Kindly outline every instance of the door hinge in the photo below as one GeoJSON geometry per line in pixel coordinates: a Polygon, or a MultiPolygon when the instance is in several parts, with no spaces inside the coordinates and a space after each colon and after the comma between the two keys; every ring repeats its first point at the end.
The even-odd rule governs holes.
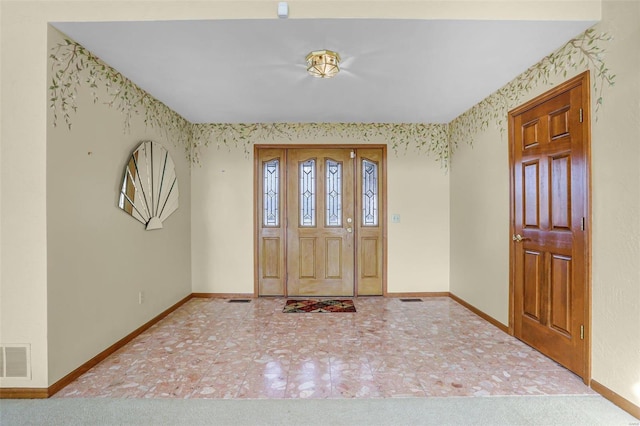
{"type": "Polygon", "coordinates": [[[585,231],[585,226],[586,228],[585,221],[586,223],[585,217],[582,217],[581,222],[581,231],[585,231]]]}
{"type": "Polygon", "coordinates": [[[581,325],[580,328],[580,339],[583,340],[584,340],[584,325],[581,325]]]}
{"type": "Polygon", "coordinates": [[[582,123],[583,121],[583,110],[581,107],[579,110],[579,122],[582,123]]]}

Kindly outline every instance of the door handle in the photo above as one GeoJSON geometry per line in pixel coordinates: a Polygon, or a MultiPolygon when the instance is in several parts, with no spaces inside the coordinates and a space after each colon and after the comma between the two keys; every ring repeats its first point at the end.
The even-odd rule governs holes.
{"type": "Polygon", "coordinates": [[[351,233],[353,231],[351,227],[349,227],[346,229],[348,233],[351,233]]]}
{"type": "Polygon", "coordinates": [[[526,240],[529,238],[523,237],[519,234],[513,234],[512,236],[512,240],[516,242],[523,242],[521,241],[526,240]]]}

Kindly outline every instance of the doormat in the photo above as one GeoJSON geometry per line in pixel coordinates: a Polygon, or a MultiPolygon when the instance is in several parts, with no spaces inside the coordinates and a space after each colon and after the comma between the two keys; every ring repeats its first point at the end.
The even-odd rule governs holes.
{"type": "Polygon", "coordinates": [[[336,312],[340,313],[345,312],[356,312],[356,309],[352,300],[344,299],[338,300],[287,300],[283,312],[286,313],[332,313],[336,312]]]}

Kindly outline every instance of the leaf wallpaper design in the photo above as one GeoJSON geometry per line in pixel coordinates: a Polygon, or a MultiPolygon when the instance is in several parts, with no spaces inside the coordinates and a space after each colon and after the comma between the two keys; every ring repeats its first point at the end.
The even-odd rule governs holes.
{"type": "Polygon", "coordinates": [[[194,161],[198,160],[198,153],[201,148],[213,145],[219,148],[223,146],[242,148],[248,156],[251,151],[251,146],[256,143],[270,141],[276,142],[284,140],[290,141],[311,140],[322,137],[330,137],[338,139],[354,139],[365,142],[382,137],[396,153],[412,147],[431,155],[445,167],[448,163],[449,155],[448,124],[403,123],[399,124],[389,123],[261,123],[243,124],[211,123],[194,125],[193,135],[194,161]]]}
{"type": "Polygon", "coordinates": [[[50,94],[49,98],[50,106],[53,112],[53,123],[55,127],[61,119],[70,130],[72,126],[72,114],[77,111],[76,97],[80,87],[88,87],[95,103],[101,102],[121,112],[124,118],[124,131],[128,130],[133,115],[142,115],[147,126],[161,131],[178,146],[184,146],[186,155],[190,159],[192,124],[167,106],[149,94],[119,72],[111,67],[78,43],[66,38],[63,42],[53,48],[49,56],[52,66],[52,79],[49,89],[50,94]],[[102,93],[106,93],[106,98],[101,98],[98,94],[100,88],[102,93]]]}
{"type": "Polygon", "coordinates": [[[75,41],[66,39],[54,47],[50,55],[53,76],[49,88],[54,127],[61,119],[71,130],[73,114],[77,111],[76,98],[80,87],[89,87],[95,103],[101,102],[121,112],[124,117],[123,129],[128,130],[132,115],[142,115],[147,126],[160,130],[178,146],[183,145],[188,161],[199,164],[200,150],[211,146],[242,149],[249,157],[253,143],[310,140],[321,137],[367,141],[383,137],[397,155],[412,147],[432,157],[447,169],[454,151],[462,143],[473,145],[473,135],[487,129],[493,122],[503,135],[506,130],[507,112],[519,104],[533,89],[541,84],[549,85],[552,77],[566,77],[568,72],[588,69],[592,70],[594,109],[596,115],[603,102],[603,89],[615,84],[615,76],[604,62],[605,44],[613,38],[609,35],[590,28],[528,69],[513,80],[447,124],[409,123],[251,123],[236,124],[222,123],[193,124],[150,95],[75,41]],[[106,93],[104,100],[98,93],[106,93]]]}
{"type": "Polygon", "coordinates": [[[613,86],[615,82],[615,76],[606,66],[604,59],[605,50],[603,44],[611,40],[611,36],[605,33],[597,33],[594,28],[590,28],[576,38],[570,40],[559,49],[544,58],[498,90],[449,123],[449,133],[452,153],[460,143],[473,144],[473,135],[488,128],[491,123],[495,124],[503,135],[506,131],[507,125],[508,111],[518,106],[525,97],[536,87],[541,84],[549,85],[551,77],[558,76],[566,77],[569,71],[581,71],[587,69],[592,70],[594,109],[597,118],[597,113],[603,102],[603,89],[607,86],[613,86]]]}

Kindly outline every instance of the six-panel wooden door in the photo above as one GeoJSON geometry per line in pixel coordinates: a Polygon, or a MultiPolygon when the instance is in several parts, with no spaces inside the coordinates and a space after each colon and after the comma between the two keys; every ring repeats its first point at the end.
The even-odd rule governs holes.
{"type": "Polygon", "coordinates": [[[587,375],[588,346],[585,339],[588,325],[588,292],[587,265],[588,255],[586,226],[588,221],[588,129],[585,115],[588,111],[588,76],[582,75],[550,93],[515,110],[510,114],[512,165],[512,265],[513,327],[514,335],[586,379],[587,375]]]}

